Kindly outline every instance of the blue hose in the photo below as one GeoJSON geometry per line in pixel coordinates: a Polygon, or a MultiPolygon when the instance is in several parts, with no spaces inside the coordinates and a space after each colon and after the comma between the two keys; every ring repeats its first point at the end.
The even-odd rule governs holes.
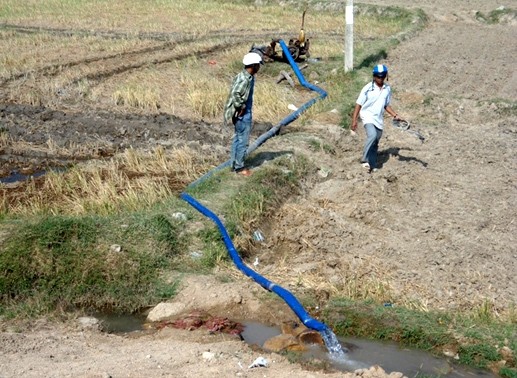
{"type": "Polygon", "coordinates": [[[254,280],[264,288],[277,294],[288,304],[305,326],[320,332],[327,329],[326,325],[310,317],[303,307],[292,293],[268,280],[244,264],[234,246],[228,233],[220,219],[211,211],[205,207],[188,194],[183,193],[179,196],[201,213],[212,220],[217,226],[221,234],[226,247],[236,267],[246,275],[254,280]]]}
{"type": "MultiPolygon", "coordinates": [[[[209,218],[217,225],[229,254],[237,268],[257,282],[264,288],[277,294],[286,302],[306,327],[320,332],[329,330],[325,324],[310,317],[303,307],[292,293],[285,289],[271,282],[244,264],[234,246],[228,233],[223,224],[215,214],[192,197],[184,192],[179,196],[184,200],[205,216],[209,218]]],[[[250,154],[267,140],[277,134],[280,128],[287,125],[295,120],[305,111],[317,101],[323,99],[327,96],[327,92],[320,88],[307,82],[301,72],[291,55],[284,41],[280,39],[280,44],[289,62],[301,85],[313,91],[319,93],[319,97],[310,100],[281,121],[271,129],[257,138],[247,149],[246,156],[250,154]]],[[[230,166],[232,161],[228,160],[210,171],[200,178],[188,185],[186,189],[193,188],[201,182],[205,180],[216,172],[230,166]]]]}

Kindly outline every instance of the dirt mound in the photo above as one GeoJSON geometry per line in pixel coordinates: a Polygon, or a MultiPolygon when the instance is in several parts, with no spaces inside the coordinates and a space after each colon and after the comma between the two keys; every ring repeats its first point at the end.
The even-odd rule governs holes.
{"type": "MultiPolygon", "coordinates": [[[[515,52],[515,26],[482,24],[475,20],[476,10],[490,11],[496,9],[493,2],[470,2],[468,6],[448,8],[443,1],[418,3],[432,13],[430,26],[395,49],[385,61],[391,69],[390,83],[394,89],[394,106],[427,140],[423,143],[409,133],[387,126],[380,147],[381,170],[370,175],[358,164],[365,133],[360,128],[358,136],[351,136],[332,125],[317,126],[311,130],[327,144],[337,144],[335,155],[311,154],[321,171],[331,172],[310,188],[306,195],[287,204],[277,213],[276,222],[268,226],[266,261],[271,263],[267,274],[289,277],[293,283],[305,276],[307,287],[325,287],[328,292],[342,292],[353,279],[365,289],[382,286],[385,301],[397,301],[423,309],[472,309],[488,303],[498,312],[510,311],[517,297],[517,282],[514,273],[517,267],[513,236],[517,230],[511,204],[517,199],[514,182],[517,165],[515,150],[517,127],[512,111],[517,95],[516,85],[517,76],[511,71],[507,48],[515,52]]],[[[303,150],[308,148],[297,139],[290,148],[303,150]]],[[[403,1],[392,1],[393,5],[410,5],[403,1]]]]}

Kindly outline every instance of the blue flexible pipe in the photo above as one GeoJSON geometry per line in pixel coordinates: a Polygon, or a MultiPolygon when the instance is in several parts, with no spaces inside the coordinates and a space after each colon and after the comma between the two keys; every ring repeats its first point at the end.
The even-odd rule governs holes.
{"type": "MultiPolygon", "coordinates": [[[[228,233],[223,224],[215,214],[192,197],[184,192],[179,196],[184,200],[205,216],[209,218],[217,225],[229,254],[237,268],[245,274],[253,279],[264,288],[277,294],[286,302],[306,327],[321,332],[330,330],[325,324],[310,317],[303,307],[292,293],[285,289],[271,282],[244,264],[234,246],[228,233]]],[[[280,39],[280,45],[301,85],[313,91],[319,93],[319,97],[310,100],[281,121],[271,129],[257,138],[248,148],[246,154],[250,154],[267,140],[277,134],[280,128],[287,125],[296,119],[311,106],[317,101],[325,98],[328,94],[324,90],[306,81],[299,68],[292,57],[284,41],[280,39]]],[[[188,185],[187,189],[194,187],[218,171],[230,166],[232,161],[228,160],[210,171],[200,178],[188,185]]]]}
{"type": "Polygon", "coordinates": [[[217,226],[221,234],[226,247],[236,267],[246,275],[254,280],[267,290],[275,293],[281,297],[288,304],[305,326],[320,332],[328,329],[326,325],[310,317],[303,307],[292,293],[268,280],[244,264],[234,246],[228,233],[220,219],[211,211],[205,207],[188,194],[183,193],[179,196],[201,213],[212,220],[217,226]]]}

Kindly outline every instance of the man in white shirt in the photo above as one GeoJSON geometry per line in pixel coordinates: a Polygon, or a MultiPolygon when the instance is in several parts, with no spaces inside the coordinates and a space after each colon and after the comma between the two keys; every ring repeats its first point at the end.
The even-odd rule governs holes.
{"type": "Polygon", "coordinates": [[[395,119],[400,120],[397,113],[390,107],[391,97],[391,88],[386,82],[388,74],[388,70],[387,66],[379,64],[373,68],[373,80],[363,87],[356,102],[356,106],[353,112],[351,130],[356,131],[358,123],[358,116],[360,116],[365,128],[365,131],[367,136],[364,147],[363,154],[361,161],[362,165],[371,172],[377,170],[377,162],[378,144],[382,135],[384,123],[383,119],[385,111],[395,119]]]}

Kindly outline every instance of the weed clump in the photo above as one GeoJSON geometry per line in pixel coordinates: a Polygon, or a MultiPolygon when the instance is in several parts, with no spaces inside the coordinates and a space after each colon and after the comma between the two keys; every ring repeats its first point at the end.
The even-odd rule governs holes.
{"type": "Polygon", "coordinates": [[[141,219],[135,218],[122,227],[113,226],[118,222],[111,219],[91,216],[83,217],[59,216],[47,217],[18,227],[2,244],[0,251],[0,292],[1,314],[9,317],[22,313],[29,315],[37,315],[58,309],[67,310],[78,308],[106,309],[112,311],[133,311],[159,300],[165,293],[172,295],[171,285],[160,278],[161,271],[171,266],[173,255],[179,251],[178,227],[162,215],[141,219]]]}
{"type": "Polygon", "coordinates": [[[509,8],[501,7],[486,14],[482,12],[478,11],[476,12],[475,17],[477,21],[488,24],[501,24],[510,23],[514,21],[517,17],[517,10],[509,8]]]}
{"type": "Polygon", "coordinates": [[[516,349],[517,345],[515,341],[515,328],[513,324],[508,324],[495,319],[484,319],[484,326],[479,321],[479,314],[456,314],[436,311],[423,312],[401,307],[385,307],[370,300],[360,302],[342,298],[336,298],[329,303],[325,311],[325,323],[333,328],[338,335],[343,335],[395,341],[402,344],[433,352],[439,355],[446,349],[451,349],[456,351],[460,363],[479,368],[495,370],[502,376],[510,377],[517,372],[514,357],[504,352],[516,349]],[[503,365],[497,365],[503,361],[503,365]]]}

